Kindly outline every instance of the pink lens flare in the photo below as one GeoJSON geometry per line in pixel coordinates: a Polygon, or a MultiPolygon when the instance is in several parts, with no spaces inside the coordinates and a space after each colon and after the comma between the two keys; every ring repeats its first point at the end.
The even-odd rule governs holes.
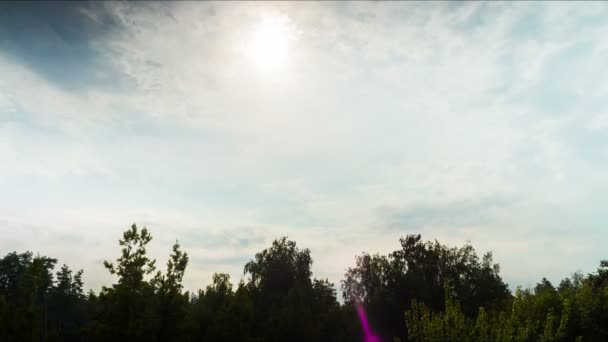
{"type": "Polygon", "coordinates": [[[356,305],[357,312],[360,319],[363,331],[364,336],[363,338],[363,342],[381,342],[381,339],[377,336],[372,333],[364,310],[362,305],[358,304],[359,305],[356,305]]]}

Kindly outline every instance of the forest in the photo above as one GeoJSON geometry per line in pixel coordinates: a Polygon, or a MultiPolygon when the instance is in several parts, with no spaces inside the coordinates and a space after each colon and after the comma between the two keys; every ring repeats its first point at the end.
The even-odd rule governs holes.
{"type": "Polygon", "coordinates": [[[512,292],[501,277],[499,265],[493,261],[492,254],[479,255],[469,243],[459,247],[446,246],[437,241],[423,241],[420,235],[406,235],[400,239],[400,248],[386,255],[364,253],[355,257],[354,265],[346,270],[341,284],[336,285],[325,279],[314,278],[311,269],[313,260],[309,250],[284,237],[276,240],[243,266],[244,280],[234,285],[227,274],[215,273],[211,284],[194,292],[186,291],[181,283],[189,263],[187,252],[177,243],[173,246],[166,266],[162,267],[149,257],[146,248],[153,236],[145,227],[140,229],[134,223],[119,240],[120,250],[116,259],[104,262],[105,269],[115,276],[116,282],[96,293],[83,291],[82,270],[74,271],[66,265],[59,266],[57,259],[28,252],[11,252],[0,258],[0,341],[365,341],[608,341],[608,261],[601,261],[596,272],[589,274],[576,273],[555,285],[543,277],[534,288],[526,289],[518,287],[512,292]],[[338,301],[336,286],[340,286],[343,299],[338,301]]]}

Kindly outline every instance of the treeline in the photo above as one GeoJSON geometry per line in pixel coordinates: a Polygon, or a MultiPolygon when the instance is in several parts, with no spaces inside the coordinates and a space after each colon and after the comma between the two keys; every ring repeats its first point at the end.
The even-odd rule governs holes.
{"type": "Polygon", "coordinates": [[[513,295],[499,275],[499,268],[489,253],[479,257],[470,244],[459,247],[449,247],[436,242],[424,242],[418,234],[401,238],[401,248],[387,255],[362,254],[356,257],[354,266],[347,269],[341,284],[343,303],[338,302],[335,286],[326,279],[313,278],[311,270],[312,258],[308,249],[302,249],[285,237],[274,241],[270,247],[258,253],[244,267],[245,280],[234,285],[227,274],[215,274],[210,285],[193,293],[183,290],[182,280],[188,264],[188,256],[176,242],[163,270],[147,254],[146,248],[152,237],[146,228],[138,229],[134,224],[120,239],[121,252],[117,260],[103,262],[108,271],[117,277],[117,282],[97,293],[83,291],[82,271],[74,272],[64,265],[55,270],[58,260],[28,252],[20,254],[12,252],[0,259],[0,341],[362,341],[369,337],[356,313],[362,308],[373,334],[383,341],[608,341],[608,262],[603,260],[597,272],[587,275],[577,274],[565,279],[556,287],[544,278],[532,289],[517,289],[513,295]]]}

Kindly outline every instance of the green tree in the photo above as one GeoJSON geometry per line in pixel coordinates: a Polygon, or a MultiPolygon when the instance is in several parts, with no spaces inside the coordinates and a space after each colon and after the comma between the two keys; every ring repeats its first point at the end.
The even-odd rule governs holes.
{"type": "Polygon", "coordinates": [[[81,330],[84,326],[88,317],[86,310],[85,297],[83,293],[83,284],[82,277],[83,271],[81,270],[74,274],[65,263],[56,274],[56,284],[51,290],[49,296],[49,320],[51,323],[53,336],[57,339],[63,341],[78,341],[82,340],[81,330]]]}
{"type": "Polygon", "coordinates": [[[188,255],[180,249],[180,245],[176,242],[173,246],[172,253],[167,263],[167,269],[164,275],[159,271],[151,283],[156,289],[156,298],[158,305],[158,341],[164,341],[172,340],[176,341],[184,339],[183,333],[188,301],[188,294],[182,293],[183,289],[182,282],[188,262],[188,255]]]}
{"type": "Polygon", "coordinates": [[[58,260],[38,255],[34,257],[30,252],[19,254],[12,252],[0,260],[0,299],[1,305],[6,313],[0,325],[1,330],[0,337],[7,340],[44,340],[49,334],[49,294],[53,285],[53,269],[58,260]]]}
{"type": "Polygon", "coordinates": [[[508,288],[499,275],[499,266],[493,263],[492,256],[489,252],[480,259],[471,245],[467,244],[461,247],[448,247],[437,242],[423,242],[420,235],[409,235],[400,239],[402,248],[386,256],[363,254],[357,257],[355,267],[347,269],[342,285],[344,297],[347,304],[362,303],[368,312],[370,324],[377,329],[386,341],[395,336],[407,341],[407,330],[400,316],[408,309],[413,301],[423,304],[431,310],[437,311],[445,309],[444,284],[449,282],[454,299],[461,303],[463,311],[467,317],[475,316],[480,306],[491,308],[502,306],[511,297],[508,288]]]}
{"type": "Polygon", "coordinates": [[[245,341],[250,337],[251,331],[252,304],[244,284],[240,283],[236,292],[233,292],[233,286],[230,282],[230,278],[228,274],[217,273],[213,275],[213,281],[211,285],[207,286],[206,291],[201,290],[191,299],[191,314],[195,322],[196,340],[217,341],[245,341]]]}
{"type": "Polygon", "coordinates": [[[155,260],[148,258],[146,248],[152,237],[145,227],[139,230],[134,223],[125,233],[119,243],[122,248],[121,255],[116,261],[116,265],[105,260],[104,265],[111,273],[118,276],[118,282],[110,287],[103,287],[99,295],[99,311],[95,320],[89,330],[92,338],[102,340],[129,341],[156,341],[159,320],[154,311],[155,307],[155,289],[153,284],[145,278],[155,272],[155,260]]]}
{"type": "Polygon", "coordinates": [[[323,321],[331,316],[335,320],[339,320],[339,314],[335,312],[337,303],[333,286],[326,280],[313,280],[311,270],[312,260],[309,249],[299,249],[295,242],[283,237],[272,242],[272,246],[255,255],[255,259],[246,264],[244,270],[250,277],[247,287],[253,302],[253,336],[269,341],[277,341],[290,340],[296,341],[331,340],[330,332],[332,328],[323,321]]]}

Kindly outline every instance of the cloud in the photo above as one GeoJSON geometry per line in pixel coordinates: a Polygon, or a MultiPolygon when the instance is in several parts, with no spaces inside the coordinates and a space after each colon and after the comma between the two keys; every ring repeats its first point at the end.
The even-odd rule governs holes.
{"type": "Polygon", "coordinates": [[[67,90],[75,91],[84,89],[116,87],[129,80],[120,79],[121,75],[110,68],[108,63],[104,63],[94,45],[95,41],[114,30],[119,29],[117,21],[98,4],[90,3],[75,4],[69,3],[59,3],[55,4],[43,3],[38,4],[17,2],[5,4],[3,10],[0,38],[3,54],[35,71],[46,79],[67,90]]]}
{"type": "Polygon", "coordinates": [[[98,259],[118,252],[115,245],[122,229],[134,222],[149,226],[155,236],[154,255],[163,260],[177,238],[194,260],[187,281],[191,288],[204,287],[212,272],[226,270],[239,280],[243,262],[284,234],[313,251],[315,273],[337,282],[358,252],[388,252],[398,247],[398,236],[419,231],[442,242],[461,243],[468,239],[483,250],[494,250],[508,280],[527,281],[546,268],[549,277],[561,277],[579,268],[593,269],[600,256],[601,195],[608,187],[604,175],[607,163],[603,133],[607,85],[605,6],[537,3],[187,3],[106,2],[42,7],[32,12],[29,3],[6,6],[0,30],[0,182],[2,248],[38,249],[93,271],[87,281],[94,287],[108,281],[98,259]],[[299,35],[290,50],[290,65],[283,74],[270,75],[254,68],[243,50],[251,30],[265,13],[288,14],[299,35]]]}
{"type": "Polygon", "coordinates": [[[411,206],[404,208],[378,208],[377,211],[381,221],[380,226],[396,229],[411,229],[418,230],[431,228],[438,229],[457,229],[462,227],[490,225],[496,221],[494,214],[497,210],[502,211],[508,211],[512,205],[513,200],[502,198],[482,198],[480,199],[441,204],[411,206]]]}

